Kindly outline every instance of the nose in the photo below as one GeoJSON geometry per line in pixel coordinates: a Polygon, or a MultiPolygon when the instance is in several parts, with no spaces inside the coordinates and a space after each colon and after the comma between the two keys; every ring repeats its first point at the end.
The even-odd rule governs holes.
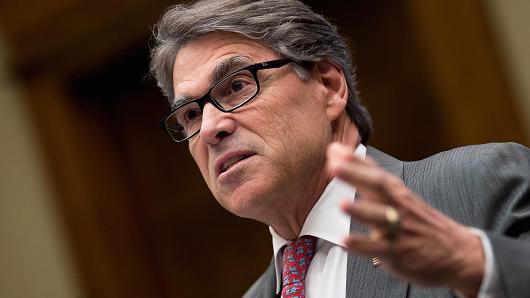
{"type": "Polygon", "coordinates": [[[230,113],[226,113],[221,111],[214,107],[211,103],[207,103],[203,108],[201,128],[199,134],[201,139],[205,142],[213,145],[217,144],[224,138],[234,132],[236,128],[236,124],[230,113]]]}

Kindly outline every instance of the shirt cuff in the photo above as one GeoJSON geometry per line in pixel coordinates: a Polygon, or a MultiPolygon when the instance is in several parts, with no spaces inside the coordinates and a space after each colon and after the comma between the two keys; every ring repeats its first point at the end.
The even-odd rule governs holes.
{"type": "MultiPolygon", "coordinates": [[[[500,285],[498,269],[495,260],[491,243],[484,231],[474,228],[470,228],[470,231],[476,235],[480,238],[484,253],[485,257],[485,268],[483,277],[480,288],[478,293],[477,298],[504,298],[500,285]]],[[[460,293],[456,293],[458,297],[464,297],[460,293]]]]}

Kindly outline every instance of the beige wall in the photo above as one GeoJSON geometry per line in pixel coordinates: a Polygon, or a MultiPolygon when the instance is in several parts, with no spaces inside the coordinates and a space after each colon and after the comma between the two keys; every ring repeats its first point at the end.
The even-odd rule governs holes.
{"type": "Polygon", "coordinates": [[[9,77],[5,68],[6,49],[0,39],[0,134],[1,138],[0,153],[0,298],[68,298],[85,297],[78,286],[64,237],[52,199],[52,194],[43,170],[41,157],[21,100],[22,95],[13,80],[9,77]]]}
{"type": "Polygon", "coordinates": [[[503,52],[510,78],[513,83],[520,110],[520,115],[525,126],[527,145],[530,143],[530,1],[526,0],[486,0],[498,39],[501,44],[501,49],[503,52]]]}

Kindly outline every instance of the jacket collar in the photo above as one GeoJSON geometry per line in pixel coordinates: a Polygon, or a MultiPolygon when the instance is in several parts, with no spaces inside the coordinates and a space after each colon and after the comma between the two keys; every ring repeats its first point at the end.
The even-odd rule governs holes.
{"type": "MultiPolygon", "coordinates": [[[[347,271],[346,297],[405,297],[408,289],[408,284],[399,280],[381,269],[372,266],[371,259],[349,254],[348,258],[347,271]]],[[[368,146],[367,155],[374,159],[381,167],[403,180],[403,162],[392,157],[372,147],[368,146]]],[[[368,232],[365,226],[357,223],[352,220],[350,224],[350,232],[365,234],[368,232]]]]}

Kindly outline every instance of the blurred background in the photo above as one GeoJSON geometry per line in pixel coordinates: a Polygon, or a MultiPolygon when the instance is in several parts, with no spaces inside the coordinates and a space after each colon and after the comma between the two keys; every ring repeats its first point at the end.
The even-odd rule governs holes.
{"type": "MultiPolygon", "coordinates": [[[[222,209],[210,195],[185,146],[174,145],[157,125],[169,108],[148,74],[149,43],[152,26],[171,2],[166,0],[92,1],[70,0],[1,0],[0,8],[0,298],[239,297],[266,267],[272,254],[269,232],[264,225],[237,218],[222,209]]],[[[336,23],[351,45],[357,64],[361,94],[374,119],[375,133],[370,144],[401,159],[414,160],[455,146],[498,141],[514,141],[530,146],[530,4],[525,0],[431,0],[389,1],[360,0],[339,2],[305,1],[336,23]]]]}

